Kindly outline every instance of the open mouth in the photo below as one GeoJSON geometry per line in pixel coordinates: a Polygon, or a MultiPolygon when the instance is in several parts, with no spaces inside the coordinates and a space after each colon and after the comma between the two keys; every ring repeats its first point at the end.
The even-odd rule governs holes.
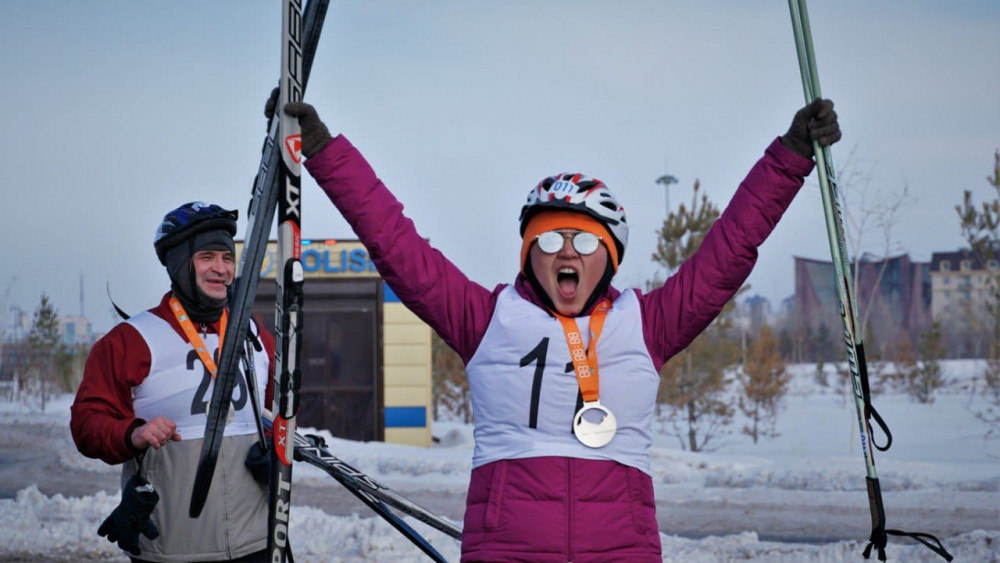
{"type": "Polygon", "coordinates": [[[565,298],[572,298],[576,293],[579,282],[579,274],[574,268],[564,267],[557,272],[557,284],[561,295],[565,298]]]}
{"type": "Polygon", "coordinates": [[[224,280],[205,280],[204,286],[206,290],[219,291],[224,291],[228,288],[224,280]]]}

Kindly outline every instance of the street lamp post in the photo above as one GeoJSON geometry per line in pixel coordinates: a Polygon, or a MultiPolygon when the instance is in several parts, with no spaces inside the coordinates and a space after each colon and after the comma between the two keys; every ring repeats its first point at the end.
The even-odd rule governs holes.
{"type": "Polygon", "coordinates": [[[670,211],[669,198],[669,186],[672,184],[678,183],[678,180],[674,175],[665,174],[656,179],[656,184],[660,184],[664,185],[665,191],[666,201],[665,212],[665,220],[669,215],[670,211]]]}

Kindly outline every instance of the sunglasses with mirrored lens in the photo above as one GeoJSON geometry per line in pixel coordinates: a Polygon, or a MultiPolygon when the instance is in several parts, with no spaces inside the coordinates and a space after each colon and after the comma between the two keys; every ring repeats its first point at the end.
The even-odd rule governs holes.
{"type": "Polygon", "coordinates": [[[571,238],[573,247],[580,255],[588,255],[592,254],[597,250],[600,243],[601,237],[589,232],[581,231],[574,233],[562,233],[558,231],[548,231],[535,236],[539,249],[546,254],[554,254],[560,251],[563,247],[566,238],[571,238]]]}

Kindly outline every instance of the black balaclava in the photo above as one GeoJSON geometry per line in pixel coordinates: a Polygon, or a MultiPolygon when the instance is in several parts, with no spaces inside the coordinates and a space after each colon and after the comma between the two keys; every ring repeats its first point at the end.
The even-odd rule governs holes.
{"type": "Polygon", "coordinates": [[[171,289],[183,306],[189,317],[194,321],[200,323],[210,323],[218,321],[227,304],[228,299],[212,299],[197,287],[195,272],[191,259],[196,252],[202,250],[226,250],[236,253],[232,235],[226,229],[215,229],[198,233],[166,251],[165,259],[167,271],[171,281],[171,289]]]}

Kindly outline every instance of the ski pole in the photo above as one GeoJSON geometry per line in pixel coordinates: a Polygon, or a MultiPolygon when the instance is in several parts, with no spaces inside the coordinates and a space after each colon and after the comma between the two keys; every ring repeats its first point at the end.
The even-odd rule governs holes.
{"type": "MultiPolygon", "coordinates": [[[[419,533],[393,512],[394,508],[456,539],[461,539],[461,529],[417,505],[334,456],[328,450],[323,439],[315,435],[304,436],[296,432],[294,436],[296,447],[294,451],[295,460],[310,464],[326,472],[433,560],[441,562],[446,561],[435,548],[419,533]]],[[[272,427],[272,414],[268,411],[264,411],[262,419],[263,423],[268,430],[272,427]]]]}
{"type": "MultiPolygon", "coordinates": [[[[832,261],[836,279],[848,362],[854,394],[859,432],[866,469],[866,478],[872,524],[872,531],[863,555],[867,559],[875,547],[879,561],[886,561],[885,549],[888,535],[908,536],[922,543],[950,562],[953,558],[933,535],[918,533],[910,533],[886,529],[883,502],[872,447],[885,451],[891,444],[891,433],[871,404],[862,334],[857,331],[857,313],[855,296],[850,277],[850,269],[830,147],[820,147],[818,142],[814,140],[813,145],[832,261]],[[885,447],[879,447],[873,443],[870,418],[874,418],[889,438],[885,447]]],[[[805,0],[788,0],[806,104],[822,97],[805,0]]]]}

